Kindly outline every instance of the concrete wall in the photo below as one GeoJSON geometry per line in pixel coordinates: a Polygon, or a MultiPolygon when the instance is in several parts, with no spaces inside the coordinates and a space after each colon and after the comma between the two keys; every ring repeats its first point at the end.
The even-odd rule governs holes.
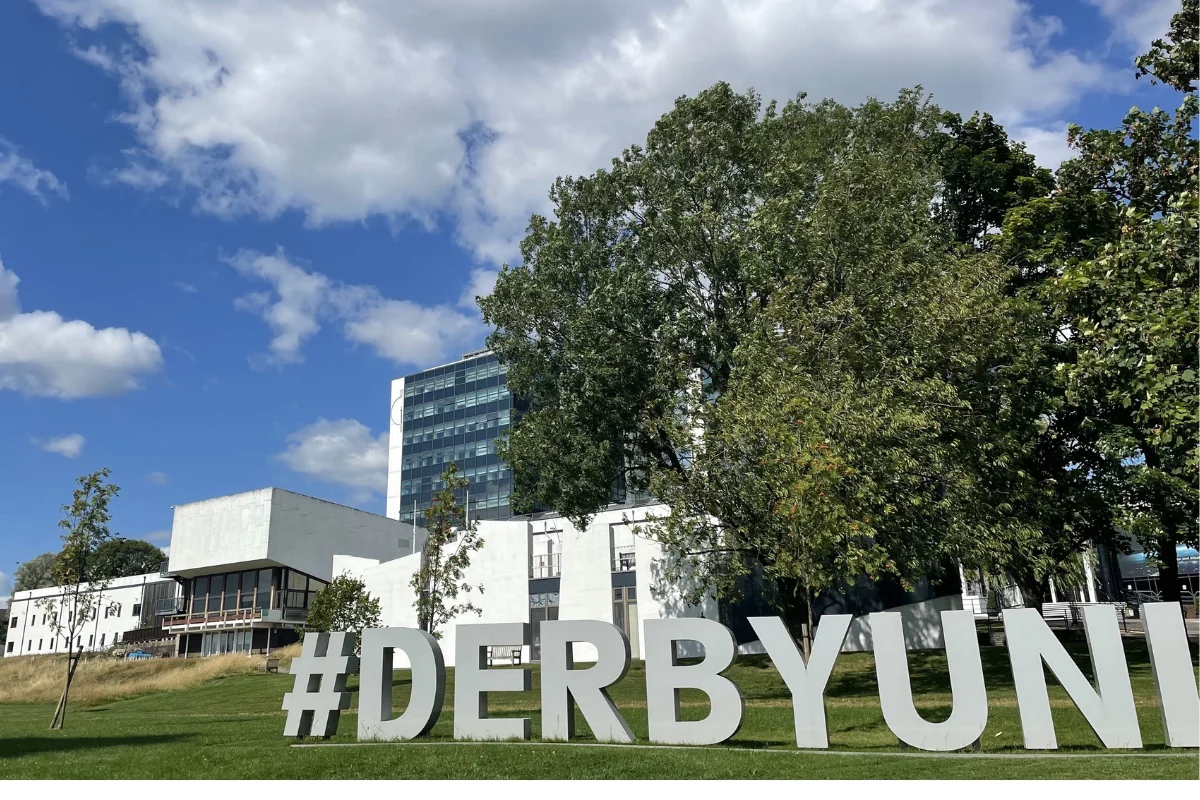
{"type": "MultiPolygon", "coordinates": [[[[484,544],[473,555],[463,580],[472,585],[483,584],[484,593],[471,592],[470,599],[483,613],[462,615],[441,629],[441,646],[447,666],[454,663],[455,628],[457,624],[530,621],[530,555],[534,541],[544,550],[546,540],[556,541],[555,551],[562,554],[559,582],[559,619],[596,619],[612,622],[612,540],[635,540],[624,517],[631,514],[631,509],[615,509],[598,514],[585,531],[578,530],[564,519],[480,521],[477,526],[484,544]]],[[[369,593],[380,599],[384,627],[416,627],[415,594],[410,583],[420,564],[419,555],[376,563],[369,559],[338,556],[331,560],[332,573],[348,571],[365,581],[369,593]]],[[[690,606],[655,579],[663,555],[659,544],[640,537],[636,538],[639,635],[634,650],[638,655],[645,650],[642,620],[663,616],[702,616],[717,619],[716,603],[710,599],[700,606],[690,606]]],[[[577,661],[595,660],[595,648],[582,644],[574,648],[577,661]]],[[[398,668],[407,665],[400,655],[395,662],[398,668]]],[[[525,661],[530,657],[528,645],[522,649],[525,661]]],[[[688,656],[694,648],[683,647],[680,652],[688,656]]],[[[645,518],[645,509],[638,509],[639,521],[645,518]]]]}
{"type": "Polygon", "coordinates": [[[389,432],[388,471],[386,493],[386,516],[393,519],[399,519],[400,511],[402,454],[403,448],[403,407],[405,378],[392,380],[389,432]]]}
{"type": "MultiPolygon", "coordinates": [[[[66,652],[67,647],[65,635],[56,635],[51,623],[52,614],[56,611],[64,620],[71,605],[64,597],[64,587],[51,587],[42,589],[16,592],[10,611],[10,626],[14,619],[17,626],[9,627],[5,655],[12,656],[66,652]],[[53,604],[46,608],[41,601],[48,601],[53,604]]],[[[85,652],[107,649],[128,632],[141,627],[141,616],[134,613],[134,606],[142,602],[144,585],[162,580],[157,573],[114,579],[105,590],[89,596],[94,607],[98,605],[100,610],[75,633],[85,652]],[[109,609],[109,616],[105,617],[105,609],[109,609]]]]}
{"type": "Polygon", "coordinates": [[[271,506],[269,544],[267,556],[271,561],[286,565],[323,580],[331,580],[332,556],[337,553],[382,560],[394,559],[414,552],[414,535],[412,526],[387,517],[279,489],[273,489],[271,506]]]}
{"type": "MultiPolygon", "coordinates": [[[[890,612],[901,613],[906,647],[911,650],[940,649],[944,647],[944,642],[941,623],[941,610],[963,610],[963,599],[961,595],[948,595],[916,603],[885,609],[890,612]]],[[[868,616],[859,616],[851,623],[842,652],[868,652],[873,649],[868,616]]]]}
{"type": "Polygon", "coordinates": [[[331,580],[332,557],[337,554],[388,560],[411,554],[424,543],[423,532],[397,520],[280,489],[270,488],[177,506],[173,521],[169,567],[173,573],[187,577],[223,570],[280,565],[291,567],[326,581],[331,580]]]}
{"type": "Polygon", "coordinates": [[[175,506],[168,568],[175,574],[203,574],[229,564],[267,565],[272,489],[268,488],[254,491],[175,506]]]}

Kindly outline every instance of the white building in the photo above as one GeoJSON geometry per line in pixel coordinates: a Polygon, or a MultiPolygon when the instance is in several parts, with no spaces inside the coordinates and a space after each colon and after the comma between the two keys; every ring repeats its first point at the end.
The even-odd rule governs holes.
{"type": "Polygon", "coordinates": [[[267,651],[296,640],[295,629],[304,622],[311,600],[332,578],[333,555],[341,554],[388,561],[412,554],[424,544],[423,532],[408,523],[276,488],[270,488],[175,506],[168,571],[182,585],[178,598],[161,611],[163,630],[178,637],[176,654],[187,656],[230,652],[267,651]]]}
{"type": "MultiPolygon", "coordinates": [[[[687,616],[717,617],[717,602],[711,598],[697,606],[683,602],[678,591],[657,585],[664,553],[656,542],[634,534],[635,525],[646,520],[647,513],[665,514],[665,506],[651,506],[636,508],[614,508],[600,512],[585,530],[577,530],[568,520],[553,514],[502,521],[483,520],[477,523],[483,546],[473,553],[463,581],[484,590],[460,596],[459,603],[469,599],[482,614],[465,613],[441,629],[441,647],[447,665],[454,664],[454,626],[459,623],[531,622],[531,640],[521,648],[521,661],[536,661],[540,658],[538,628],[541,621],[559,619],[599,619],[619,625],[630,638],[632,657],[640,659],[644,644],[641,624],[647,619],[687,616]]],[[[338,554],[332,561],[332,574],[348,573],[363,580],[369,593],[380,600],[384,626],[418,627],[411,582],[420,565],[421,553],[389,561],[338,554]]],[[[589,647],[576,646],[575,657],[583,662],[595,657],[589,647]]]]}
{"type": "Polygon", "coordinates": [[[177,596],[178,587],[174,581],[163,578],[158,572],[116,579],[101,590],[80,594],[92,607],[90,618],[76,633],[74,643],[67,643],[67,630],[55,631],[55,615],[74,615],[79,612],[74,604],[75,596],[66,592],[62,586],[15,592],[10,612],[5,656],[59,653],[69,650],[100,651],[124,642],[131,632],[143,629],[154,621],[154,605],[157,598],[177,596]]]}

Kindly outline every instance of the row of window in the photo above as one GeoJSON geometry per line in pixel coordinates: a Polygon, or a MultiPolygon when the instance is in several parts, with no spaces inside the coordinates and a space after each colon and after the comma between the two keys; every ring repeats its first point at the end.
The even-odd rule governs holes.
{"type": "Polygon", "coordinates": [[[490,439],[464,446],[443,448],[425,453],[405,456],[402,463],[402,469],[410,469],[418,467],[433,466],[453,462],[461,462],[469,458],[475,458],[496,454],[496,439],[490,439]]]}
{"type": "MultiPolygon", "coordinates": [[[[34,649],[34,640],[28,640],[26,649],[21,653],[39,653],[43,652],[52,653],[57,652],[58,636],[52,636],[48,639],[40,637],[37,641],[37,647],[34,649]]],[[[106,647],[107,634],[102,632],[99,638],[99,647],[106,647]]],[[[95,644],[95,634],[88,635],[87,647],[92,648],[95,644]]],[[[75,649],[83,648],[83,638],[80,634],[76,639],[75,649]]],[[[6,653],[13,653],[15,642],[10,640],[7,644],[6,653]]],[[[121,633],[117,632],[112,639],[112,645],[118,644],[121,640],[121,633]]]]}
{"type": "Polygon", "coordinates": [[[506,410],[486,418],[473,418],[440,422],[428,427],[406,426],[403,442],[405,447],[413,447],[445,438],[459,436],[468,437],[471,433],[493,436],[499,435],[511,422],[511,410],[506,410]]]}
{"type": "MultiPolygon", "coordinates": [[[[118,603],[107,605],[101,613],[94,605],[90,619],[95,619],[101,616],[106,619],[122,617],[123,605],[118,603]]],[[[56,625],[58,617],[55,612],[43,612],[40,616],[40,625],[56,625]]],[[[28,626],[39,626],[39,616],[36,612],[29,615],[28,626]]],[[[132,616],[136,618],[141,614],[141,603],[135,603],[132,607],[132,616]]],[[[19,615],[12,615],[10,619],[10,628],[17,628],[20,619],[19,615]]],[[[74,610],[70,609],[68,613],[68,621],[74,621],[74,610]]]]}
{"type": "Polygon", "coordinates": [[[189,613],[198,613],[257,608],[270,609],[283,607],[288,608],[307,609],[313,597],[325,586],[324,582],[290,569],[266,568],[265,569],[201,576],[193,579],[190,594],[189,613]]]}
{"type": "Polygon", "coordinates": [[[453,386],[457,383],[464,383],[508,373],[507,366],[502,364],[497,359],[468,366],[453,365],[456,369],[442,373],[443,367],[419,374],[412,380],[406,381],[405,390],[406,397],[453,386]]]}
{"type": "Polygon", "coordinates": [[[462,394],[436,401],[413,406],[405,409],[404,414],[404,420],[408,422],[425,418],[435,415],[475,407],[483,404],[508,398],[510,394],[505,386],[498,386],[490,388],[462,394]]]}
{"type": "MultiPolygon", "coordinates": [[[[511,474],[506,465],[498,463],[486,463],[461,469],[459,474],[468,480],[471,485],[487,482],[498,482],[507,480],[511,474]]],[[[444,487],[444,482],[440,480],[438,476],[429,475],[421,477],[412,477],[401,482],[401,494],[409,494],[419,491],[438,490],[444,487]]]]}

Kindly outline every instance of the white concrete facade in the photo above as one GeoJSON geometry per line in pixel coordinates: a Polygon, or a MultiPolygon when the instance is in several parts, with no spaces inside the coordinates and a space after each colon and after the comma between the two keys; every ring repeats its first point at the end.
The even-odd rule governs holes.
{"type": "Polygon", "coordinates": [[[277,488],[268,488],[175,506],[168,571],[183,584],[183,600],[163,621],[164,630],[179,637],[176,651],[182,655],[206,655],[225,652],[265,651],[286,643],[304,621],[311,599],[331,580],[335,553],[377,561],[409,556],[424,545],[424,532],[398,520],[277,488]]]}
{"type": "MultiPolygon", "coordinates": [[[[698,606],[683,602],[675,591],[656,580],[654,564],[662,561],[663,553],[658,543],[633,534],[634,519],[644,522],[647,512],[665,513],[664,506],[647,507],[603,510],[582,532],[562,517],[477,522],[483,546],[473,554],[463,580],[473,586],[483,585],[483,593],[471,592],[469,598],[481,613],[461,615],[438,631],[446,665],[454,664],[455,626],[462,623],[531,622],[531,597],[557,594],[557,619],[598,619],[614,623],[614,590],[634,588],[637,600],[632,604],[629,630],[634,657],[644,651],[643,620],[671,616],[704,616],[717,619],[716,600],[711,598],[698,606]],[[633,548],[635,557],[616,560],[613,554],[623,548],[633,548]]],[[[420,568],[420,553],[389,561],[338,555],[333,558],[331,574],[348,573],[364,581],[368,592],[380,600],[383,627],[418,627],[412,578],[420,568]]],[[[575,658],[580,661],[595,660],[595,650],[588,645],[576,645],[575,658]]],[[[522,648],[522,660],[529,661],[533,654],[529,643],[522,648]]],[[[397,666],[405,666],[404,658],[397,654],[397,666]]]]}
{"type": "MultiPolygon", "coordinates": [[[[70,649],[88,652],[105,650],[121,642],[124,635],[142,626],[142,606],[145,586],[163,580],[157,572],[115,579],[100,591],[88,592],[87,598],[93,609],[91,616],[77,632],[70,649]]],[[[61,653],[68,649],[65,629],[56,633],[53,623],[54,614],[71,614],[75,607],[64,586],[58,586],[14,593],[4,656],[61,653]]]]}
{"type": "Polygon", "coordinates": [[[409,555],[424,542],[408,523],[277,488],[268,488],[176,506],[172,529],[169,560],[170,574],[186,577],[208,573],[274,566],[286,566],[325,581],[330,581],[333,554],[347,554],[383,560],[409,555]]]}

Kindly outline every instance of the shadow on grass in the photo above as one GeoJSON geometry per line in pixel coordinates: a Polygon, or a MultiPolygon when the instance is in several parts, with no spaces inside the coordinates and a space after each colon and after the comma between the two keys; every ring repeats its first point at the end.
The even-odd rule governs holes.
{"type": "Polygon", "coordinates": [[[189,734],[150,735],[101,737],[78,737],[47,735],[23,737],[18,739],[8,738],[0,738],[0,759],[15,758],[46,753],[57,753],[113,747],[159,745],[183,741],[193,737],[189,734]]]}

